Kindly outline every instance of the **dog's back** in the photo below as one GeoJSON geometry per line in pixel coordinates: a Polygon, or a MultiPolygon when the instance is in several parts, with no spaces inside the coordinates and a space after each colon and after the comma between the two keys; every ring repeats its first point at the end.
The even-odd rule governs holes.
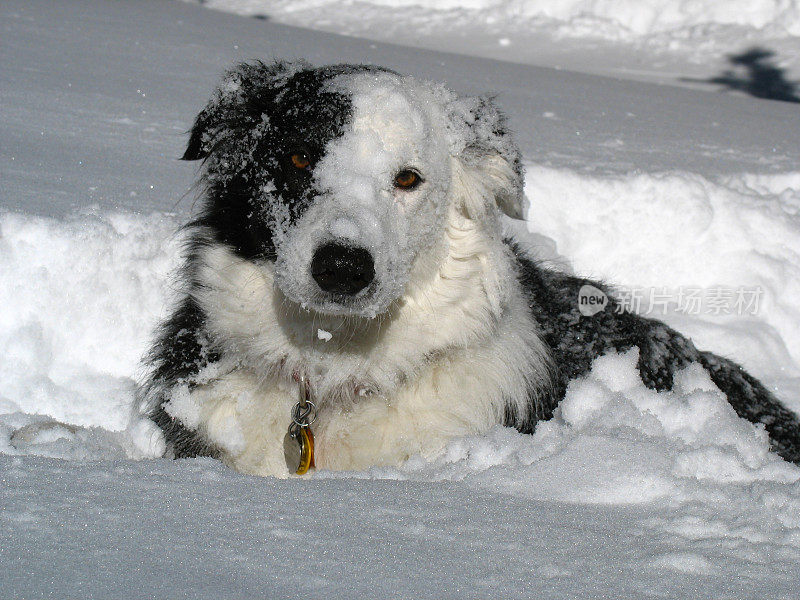
{"type": "Polygon", "coordinates": [[[723,392],[738,415],[754,423],[763,423],[770,436],[773,449],[787,460],[800,464],[800,418],[784,407],[762,384],[734,362],[709,352],[699,351],[692,342],[660,321],[643,317],[622,309],[611,291],[602,283],[570,276],[538,265],[515,248],[520,271],[520,280],[527,293],[532,312],[540,326],[542,334],[552,354],[555,372],[552,402],[560,401],[570,381],[587,373],[594,359],[609,351],[623,352],[637,346],[639,354],[637,366],[643,383],[650,388],[660,391],[672,390],[674,373],[692,363],[699,363],[708,371],[714,384],[723,392]],[[590,316],[580,312],[579,301],[581,289],[588,285],[601,291],[608,300],[603,309],[590,316]]]}

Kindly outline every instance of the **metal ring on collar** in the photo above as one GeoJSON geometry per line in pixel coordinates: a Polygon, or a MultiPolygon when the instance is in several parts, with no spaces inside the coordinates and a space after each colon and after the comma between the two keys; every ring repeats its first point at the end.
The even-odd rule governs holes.
{"type": "Polygon", "coordinates": [[[300,427],[308,427],[316,421],[316,405],[311,401],[307,399],[305,410],[301,409],[300,403],[297,403],[292,410],[292,419],[294,423],[300,427]],[[306,423],[306,420],[311,414],[312,416],[311,420],[306,423]]]}

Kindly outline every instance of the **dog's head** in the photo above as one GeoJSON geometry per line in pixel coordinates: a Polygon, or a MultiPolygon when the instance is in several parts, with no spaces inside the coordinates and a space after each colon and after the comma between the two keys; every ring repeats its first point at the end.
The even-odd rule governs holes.
{"type": "Polygon", "coordinates": [[[378,67],[350,65],[315,68],[303,63],[243,64],[229,71],[204,110],[196,118],[184,160],[204,159],[207,205],[198,223],[242,258],[256,262],[273,263],[275,281],[282,294],[291,301],[321,314],[371,317],[383,312],[402,295],[413,273],[434,273],[446,250],[443,232],[450,214],[478,222],[495,236],[500,209],[515,218],[521,214],[522,176],[519,154],[509,137],[504,120],[489,98],[461,98],[441,86],[421,82],[378,67]]]}

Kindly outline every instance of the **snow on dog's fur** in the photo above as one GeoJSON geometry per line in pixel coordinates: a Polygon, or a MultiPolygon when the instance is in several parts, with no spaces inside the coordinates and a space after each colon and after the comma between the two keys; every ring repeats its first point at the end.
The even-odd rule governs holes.
{"type": "Polygon", "coordinates": [[[522,171],[518,152],[491,98],[461,98],[445,88],[374,67],[346,65],[322,68],[279,62],[272,65],[245,64],[231,70],[195,123],[184,159],[204,159],[205,205],[195,221],[184,274],[186,294],[151,353],[151,377],[141,391],[154,421],[163,429],[171,456],[213,455],[245,473],[287,475],[282,445],[298,395],[297,374],[307,377],[317,407],[316,466],[344,470],[399,463],[414,454],[433,455],[453,436],[484,432],[499,422],[530,433],[538,419],[550,418],[570,379],[587,372],[593,359],[609,349],[640,348],[639,370],[646,385],[669,390],[674,372],[692,361],[703,364],[739,414],[767,426],[777,450],[792,461],[800,458],[798,419],[733,362],[696,350],[692,343],[659,322],[614,310],[615,303],[590,318],[578,313],[577,292],[586,281],[541,268],[501,235],[500,210],[513,217],[521,216],[522,171]]]}

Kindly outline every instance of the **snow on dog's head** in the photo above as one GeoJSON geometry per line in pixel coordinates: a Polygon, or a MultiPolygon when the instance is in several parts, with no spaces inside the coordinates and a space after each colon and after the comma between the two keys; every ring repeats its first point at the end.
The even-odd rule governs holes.
{"type": "Polygon", "coordinates": [[[319,315],[371,318],[388,310],[413,284],[434,276],[447,251],[444,229],[453,215],[479,223],[490,236],[499,235],[498,208],[517,218],[521,213],[522,177],[518,151],[508,137],[503,119],[489,98],[461,98],[445,88],[372,66],[346,65],[317,68],[304,64],[279,62],[272,65],[245,64],[231,70],[195,123],[184,159],[204,158],[208,205],[196,223],[214,241],[261,269],[276,287],[281,299],[319,315]]]}

